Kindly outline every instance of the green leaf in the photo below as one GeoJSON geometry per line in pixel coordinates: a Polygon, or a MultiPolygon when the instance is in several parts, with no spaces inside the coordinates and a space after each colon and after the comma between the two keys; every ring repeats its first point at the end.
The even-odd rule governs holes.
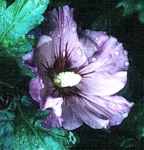
{"type": "Polygon", "coordinates": [[[14,136],[14,122],[13,122],[15,117],[14,113],[6,110],[2,111],[0,111],[0,149],[3,150],[11,150],[12,148],[14,136]]]}
{"type": "Polygon", "coordinates": [[[123,9],[123,15],[125,16],[130,15],[134,13],[137,13],[138,14],[138,18],[143,24],[144,22],[144,1],[142,0],[122,0],[118,3],[117,7],[122,7],[123,9]]]}
{"type": "Polygon", "coordinates": [[[15,2],[14,2],[7,8],[5,10],[1,9],[0,12],[2,12],[0,18],[0,26],[1,24],[0,33],[0,41],[6,40],[9,41],[15,41],[19,38],[23,36],[27,33],[37,25],[40,24],[43,19],[43,17],[42,15],[45,10],[47,7],[49,0],[15,0],[15,2]]]}
{"type": "Polygon", "coordinates": [[[24,124],[20,126],[17,129],[15,138],[14,149],[21,150],[21,149],[34,150],[47,150],[45,149],[54,150],[64,150],[68,149],[63,145],[63,142],[59,139],[55,139],[51,134],[50,136],[47,132],[43,132],[39,130],[34,130],[34,132],[32,132],[32,130],[25,125],[24,124]]]}
{"type": "Polygon", "coordinates": [[[21,38],[20,38],[14,43],[10,41],[9,42],[4,40],[5,50],[7,50],[7,52],[9,52],[14,56],[19,55],[19,56],[31,50],[32,48],[32,44],[30,40],[31,39],[29,39],[25,37],[21,38]]]}
{"type": "Polygon", "coordinates": [[[6,51],[9,53],[14,55],[14,56],[25,53],[26,52],[32,49],[32,43],[34,40],[27,37],[26,36],[27,33],[42,22],[44,18],[42,14],[43,14],[46,9],[49,2],[49,0],[15,0],[12,4],[7,7],[6,0],[0,0],[0,52],[2,51],[6,51]]]}
{"type": "Polygon", "coordinates": [[[123,13],[124,15],[128,15],[132,14],[135,10],[136,6],[136,0],[122,0],[118,3],[117,7],[123,7],[124,8],[123,13]]]}
{"type": "Polygon", "coordinates": [[[0,0],[0,16],[2,13],[6,8],[6,1],[4,0],[0,0]]]}

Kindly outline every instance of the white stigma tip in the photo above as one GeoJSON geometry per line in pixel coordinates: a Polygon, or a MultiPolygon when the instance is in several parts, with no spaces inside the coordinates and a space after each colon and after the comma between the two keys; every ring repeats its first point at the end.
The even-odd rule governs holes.
{"type": "Polygon", "coordinates": [[[62,72],[58,74],[54,79],[54,84],[59,87],[72,87],[76,85],[80,82],[82,77],[80,75],[73,72],[62,72]]]}

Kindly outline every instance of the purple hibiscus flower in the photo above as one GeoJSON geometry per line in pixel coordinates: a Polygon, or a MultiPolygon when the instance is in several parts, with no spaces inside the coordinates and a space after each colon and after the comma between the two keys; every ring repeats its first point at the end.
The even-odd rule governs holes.
{"type": "Polygon", "coordinates": [[[49,128],[52,127],[62,127],[66,129],[71,130],[78,128],[84,123],[91,127],[96,129],[105,128],[116,125],[119,125],[128,114],[133,103],[129,103],[124,97],[114,95],[125,86],[127,79],[127,74],[128,62],[127,53],[124,49],[121,43],[118,42],[116,38],[109,36],[104,32],[99,32],[88,30],[83,31],[82,37],[78,37],[76,24],[73,19],[73,9],[70,9],[67,5],[62,8],[55,9],[49,13],[49,25],[51,29],[48,36],[46,35],[41,36],[37,45],[37,48],[23,57],[24,62],[31,68],[36,75],[36,78],[32,79],[30,83],[30,87],[29,91],[33,99],[39,103],[41,109],[50,109],[50,113],[44,122],[44,125],[49,128]]]}

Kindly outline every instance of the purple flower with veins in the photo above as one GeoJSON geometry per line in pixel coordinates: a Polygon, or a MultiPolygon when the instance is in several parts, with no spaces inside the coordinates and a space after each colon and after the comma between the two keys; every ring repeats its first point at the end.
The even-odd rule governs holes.
{"type": "Polygon", "coordinates": [[[118,125],[127,117],[131,107],[132,107],[133,103],[129,103],[124,97],[114,95],[125,86],[127,79],[127,74],[128,62],[127,53],[124,49],[121,43],[118,42],[116,38],[109,36],[104,32],[99,32],[88,30],[83,31],[82,37],[78,37],[76,24],[73,19],[73,9],[70,9],[67,5],[62,8],[55,9],[49,13],[49,23],[52,27],[48,36],[44,35],[40,38],[36,49],[32,52],[24,56],[23,58],[25,62],[36,74],[36,78],[32,79],[30,83],[30,89],[29,91],[33,99],[39,103],[41,109],[50,109],[50,113],[44,122],[44,125],[49,128],[52,127],[62,127],[66,129],[71,130],[78,128],[84,123],[93,128],[98,129],[118,125]]]}

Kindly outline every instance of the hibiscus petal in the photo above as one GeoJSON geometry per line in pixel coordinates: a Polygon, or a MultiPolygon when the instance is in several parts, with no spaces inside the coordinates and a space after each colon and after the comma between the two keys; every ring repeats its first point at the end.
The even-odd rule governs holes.
{"type": "Polygon", "coordinates": [[[35,63],[37,66],[39,75],[42,76],[43,76],[43,74],[47,71],[48,71],[49,68],[52,68],[55,61],[55,56],[53,50],[53,42],[51,37],[44,35],[42,36],[41,36],[37,45],[37,49],[34,52],[34,58],[33,58],[35,63]]]}
{"type": "Polygon", "coordinates": [[[60,117],[62,113],[62,106],[61,106],[63,102],[63,99],[61,97],[55,98],[51,97],[47,97],[47,98],[44,104],[43,109],[44,110],[48,108],[52,108],[56,116],[60,117]]]}
{"type": "Polygon", "coordinates": [[[84,48],[87,57],[90,58],[93,56],[94,56],[95,53],[101,51],[101,48],[106,41],[107,41],[109,37],[108,36],[105,32],[97,31],[88,30],[84,30],[82,33],[82,38],[80,38],[81,43],[84,45],[85,49],[84,48]]]}
{"type": "Polygon", "coordinates": [[[37,69],[33,61],[33,51],[32,51],[28,53],[23,56],[22,59],[23,63],[29,68],[32,69],[33,72],[36,72],[37,70],[37,69]]]}
{"type": "Polygon", "coordinates": [[[73,97],[71,100],[71,106],[72,110],[84,123],[93,128],[97,129],[106,128],[108,126],[109,122],[109,120],[105,118],[104,119],[99,117],[97,111],[92,112],[94,111],[92,110],[88,110],[86,107],[87,104],[84,98],[77,97],[73,97]]]}
{"type": "Polygon", "coordinates": [[[107,103],[107,108],[109,111],[110,109],[113,114],[111,118],[110,119],[110,126],[113,126],[121,124],[121,123],[123,120],[124,119],[127,117],[129,112],[131,108],[134,104],[135,103],[131,103],[127,101],[124,97],[118,96],[107,96],[106,98],[105,96],[103,100],[107,101],[108,105],[107,103]]]}
{"type": "Polygon", "coordinates": [[[34,101],[35,99],[35,101],[40,103],[41,99],[40,92],[44,85],[43,86],[42,80],[38,77],[36,78],[35,78],[30,81],[29,88],[29,92],[31,96],[33,99],[34,101]]]}
{"type": "Polygon", "coordinates": [[[30,52],[26,54],[22,57],[22,59],[24,63],[29,65],[30,64],[32,63],[33,52],[30,52]]]}
{"type": "Polygon", "coordinates": [[[42,35],[39,40],[37,46],[37,48],[41,47],[43,45],[52,41],[51,37],[50,37],[46,35],[42,35]]]}
{"type": "Polygon", "coordinates": [[[64,128],[68,130],[72,130],[77,128],[81,126],[83,123],[76,115],[72,110],[71,106],[65,103],[63,103],[62,108],[63,112],[62,110],[63,125],[63,129],[64,128]]]}
{"type": "Polygon", "coordinates": [[[44,126],[48,128],[57,128],[62,127],[62,124],[63,120],[61,116],[62,114],[62,106],[61,106],[63,102],[63,99],[61,97],[55,98],[51,97],[47,97],[47,98],[44,104],[42,109],[44,110],[47,109],[51,108],[52,110],[51,109],[50,113],[44,122],[44,126]]]}
{"type": "Polygon", "coordinates": [[[43,123],[44,127],[49,128],[58,128],[62,127],[62,125],[63,119],[60,117],[56,116],[54,112],[52,111],[51,111],[47,118],[43,121],[43,123]]]}
{"type": "Polygon", "coordinates": [[[102,72],[96,73],[98,72],[91,73],[88,75],[86,75],[84,76],[79,84],[78,86],[77,84],[78,89],[79,89],[84,93],[90,93],[91,95],[104,96],[108,95],[112,95],[116,93],[122,89],[125,85],[127,80],[127,73],[126,71],[122,71],[114,74],[110,74],[106,72],[102,72]]]}
{"type": "Polygon", "coordinates": [[[83,47],[80,41],[79,40],[77,33],[77,27],[75,22],[73,19],[73,10],[68,7],[69,6],[65,6],[62,8],[59,7],[57,10],[55,9],[51,12],[49,12],[49,24],[52,26],[53,30],[48,34],[52,37],[53,41],[54,49],[52,49],[52,50],[58,58],[61,55],[65,56],[67,55],[69,59],[71,67],[78,67],[86,63],[87,59],[84,53],[83,47]]]}
{"type": "Polygon", "coordinates": [[[72,99],[71,100],[71,105],[72,109],[80,118],[85,123],[90,126],[90,127],[99,129],[102,128],[106,128],[110,126],[113,126],[118,125],[127,117],[131,107],[133,106],[133,103],[130,103],[120,96],[115,96],[100,98],[102,97],[92,96],[87,96],[81,95],[81,97],[75,97],[72,99]]]}
{"type": "MultiPolygon", "coordinates": [[[[82,89],[83,92],[91,92],[91,94],[99,95],[100,96],[111,95],[116,93],[122,89],[125,85],[127,80],[127,73],[126,71],[128,67],[128,62],[127,53],[124,49],[121,43],[118,42],[116,38],[112,37],[108,37],[105,33],[90,31],[88,30],[86,35],[94,41],[97,45],[97,49],[91,58],[89,58],[89,64],[82,68],[79,72],[80,74],[84,75],[83,79],[79,86],[79,89],[82,89]]],[[[87,42],[90,43],[90,40],[87,42]]]]}
{"type": "Polygon", "coordinates": [[[88,58],[91,58],[91,62],[95,60],[95,66],[98,72],[99,71],[105,71],[113,73],[120,70],[127,70],[128,64],[127,52],[124,49],[122,44],[118,42],[116,38],[112,37],[110,37],[103,32],[99,32],[87,30],[83,33],[83,38],[81,38],[81,41],[85,47],[85,52],[88,58]]]}
{"type": "Polygon", "coordinates": [[[107,72],[109,68],[109,72],[113,73],[117,71],[123,70],[127,70],[128,66],[128,60],[127,53],[124,49],[121,43],[118,42],[116,38],[112,37],[110,37],[109,40],[107,40],[103,46],[102,50],[104,51],[100,54],[102,55],[96,56],[97,57],[97,61],[99,64],[103,62],[103,64],[100,69],[101,71],[102,69],[102,68],[107,70],[107,72]]]}

